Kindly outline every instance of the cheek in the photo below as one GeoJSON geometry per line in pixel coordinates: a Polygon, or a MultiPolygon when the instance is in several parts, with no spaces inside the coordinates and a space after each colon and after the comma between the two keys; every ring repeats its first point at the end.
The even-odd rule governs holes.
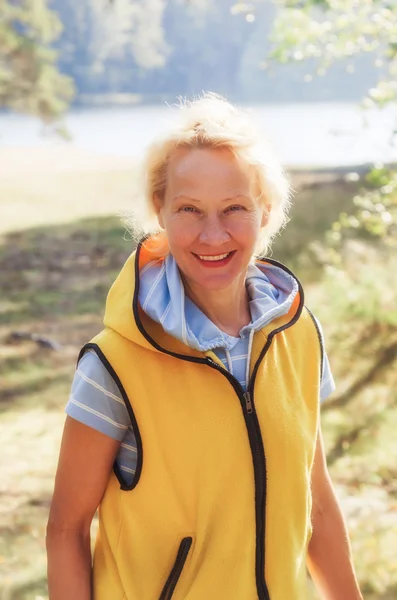
{"type": "Polygon", "coordinates": [[[229,231],[233,238],[239,241],[242,245],[250,247],[255,246],[257,238],[259,234],[261,225],[259,219],[255,216],[249,216],[244,219],[236,219],[235,221],[231,221],[229,225],[229,231]]]}
{"type": "Polygon", "coordinates": [[[172,217],[166,220],[165,226],[170,248],[183,248],[190,245],[196,238],[198,234],[197,227],[194,223],[189,223],[186,219],[182,220],[177,217],[172,217]]]}

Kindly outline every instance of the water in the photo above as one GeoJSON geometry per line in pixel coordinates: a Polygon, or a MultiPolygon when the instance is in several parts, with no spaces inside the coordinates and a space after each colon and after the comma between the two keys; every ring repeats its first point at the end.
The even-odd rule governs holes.
{"type": "MultiPolygon", "coordinates": [[[[277,153],[284,164],[297,167],[316,166],[332,167],[377,162],[397,161],[397,133],[394,137],[395,146],[391,144],[393,130],[397,129],[397,107],[380,110],[364,111],[353,104],[324,103],[319,104],[263,105],[250,107],[261,130],[269,136],[277,153]]],[[[165,106],[136,106],[138,107],[100,109],[88,108],[71,111],[66,118],[66,125],[73,138],[71,144],[76,148],[104,155],[137,157],[156,135],[168,129],[172,115],[171,109],[165,106]]],[[[56,146],[65,143],[46,132],[40,122],[27,116],[0,114],[0,147],[56,146]]]]}

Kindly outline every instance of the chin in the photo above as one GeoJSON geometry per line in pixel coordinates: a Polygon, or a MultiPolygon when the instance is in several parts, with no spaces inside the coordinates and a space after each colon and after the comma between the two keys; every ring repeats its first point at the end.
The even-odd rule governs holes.
{"type": "Polygon", "coordinates": [[[196,272],[193,277],[189,277],[188,280],[190,284],[197,288],[208,291],[208,292],[225,290],[229,288],[239,279],[238,275],[236,276],[232,276],[229,274],[215,274],[209,275],[205,277],[198,277],[196,272]]]}

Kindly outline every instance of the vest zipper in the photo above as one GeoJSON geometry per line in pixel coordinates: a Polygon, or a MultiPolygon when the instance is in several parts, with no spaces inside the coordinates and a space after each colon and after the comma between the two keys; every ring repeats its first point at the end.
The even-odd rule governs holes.
{"type": "Polygon", "coordinates": [[[175,562],[168,578],[161,593],[160,600],[170,600],[172,597],[176,586],[178,582],[180,577],[188,555],[190,548],[192,544],[192,537],[185,537],[181,541],[175,562]]]}
{"type": "Polygon", "coordinates": [[[244,393],[244,397],[246,405],[247,413],[250,414],[253,412],[252,406],[251,395],[249,391],[248,391],[244,393]]]}
{"type": "Polygon", "coordinates": [[[259,423],[253,399],[253,392],[248,392],[249,401],[247,405],[247,415],[246,420],[253,459],[255,478],[255,504],[257,531],[256,550],[256,576],[258,596],[259,600],[270,600],[270,596],[265,579],[265,550],[266,522],[265,518],[267,487],[267,480],[266,457],[259,423]]]}
{"type": "Polygon", "coordinates": [[[240,400],[247,429],[254,466],[255,490],[256,541],[256,560],[255,569],[258,600],[271,600],[265,579],[264,573],[265,565],[265,518],[266,496],[266,460],[260,427],[254,403],[253,391],[255,378],[259,365],[269,347],[271,342],[271,337],[264,348],[256,364],[245,392],[237,380],[227,371],[207,356],[207,363],[213,368],[217,370],[225,376],[229,380],[240,400]]]}

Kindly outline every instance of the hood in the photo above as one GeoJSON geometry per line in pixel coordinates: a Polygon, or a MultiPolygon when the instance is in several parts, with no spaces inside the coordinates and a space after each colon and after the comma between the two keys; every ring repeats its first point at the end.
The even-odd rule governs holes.
{"type": "MultiPolygon", "coordinates": [[[[203,357],[202,353],[217,348],[231,349],[240,339],[226,334],[217,328],[185,294],[178,268],[172,256],[160,257],[156,254],[156,238],[149,238],[140,242],[135,252],[129,257],[109,292],[106,304],[104,324],[130,340],[148,349],[155,351],[165,351],[175,354],[203,357]]],[[[291,321],[298,319],[303,303],[303,293],[299,282],[286,267],[271,259],[266,259],[249,265],[246,283],[250,299],[251,323],[240,330],[240,337],[247,336],[253,331],[262,330],[266,336],[273,329],[285,326],[291,321]]]]}
{"type": "MultiPolygon", "coordinates": [[[[218,348],[230,350],[235,346],[239,339],[223,332],[186,296],[178,267],[173,256],[169,254],[163,261],[152,261],[141,270],[140,275],[139,302],[144,312],[161,325],[166,332],[191,348],[204,352],[218,348]]],[[[240,329],[240,337],[248,337],[252,330],[258,331],[278,317],[288,313],[298,292],[298,283],[295,278],[276,265],[258,263],[249,265],[247,275],[246,284],[250,300],[251,323],[240,329]]]]}

